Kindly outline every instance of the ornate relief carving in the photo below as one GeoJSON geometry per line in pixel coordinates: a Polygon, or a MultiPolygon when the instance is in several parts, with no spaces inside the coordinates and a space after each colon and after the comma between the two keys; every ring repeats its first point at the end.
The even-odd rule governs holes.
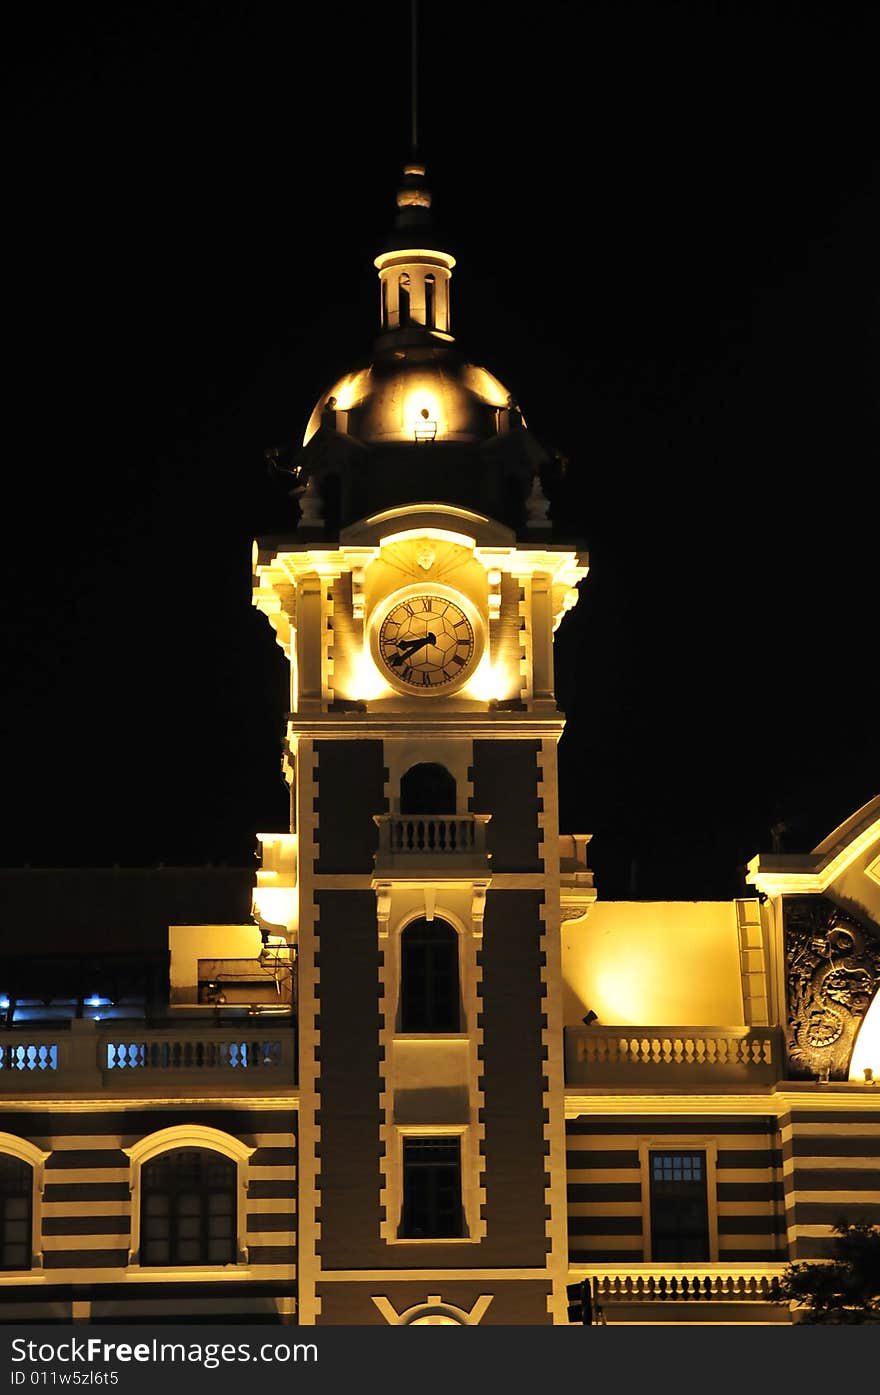
{"type": "Polygon", "coordinates": [[[787,1047],[791,1077],[847,1079],[854,1040],[862,1021],[880,983],[880,938],[875,929],[843,912],[826,897],[805,896],[784,898],[784,926],[788,1014],[787,1047]]]}

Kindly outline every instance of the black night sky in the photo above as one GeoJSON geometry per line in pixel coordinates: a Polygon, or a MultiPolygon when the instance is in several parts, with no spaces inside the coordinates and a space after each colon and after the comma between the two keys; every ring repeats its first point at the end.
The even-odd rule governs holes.
{"type": "MultiPolygon", "coordinates": [[[[563,536],[584,538],[593,564],[578,609],[558,634],[558,693],[570,721],[560,749],[563,829],[590,831],[601,896],[730,896],[742,890],[741,868],[783,821],[785,850],[807,850],[880,788],[877,547],[878,375],[877,25],[872,4],[683,1],[480,5],[423,0],[422,143],[439,220],[458,259],[452,299],[458,344],[516,392],[532,430],[571,462],[555,511],[563,536]]],[[[372,258],[390,223],[399,166],[408,153],[408,6],[180,3],[171,6],[81,5],[47,17],[35,6],[6,21],[4,643],[2,864],[19,865],[251,864],[255,831],[286,826],[279,751],[286,697],[283,662],[264,620],[250,609],[250,542],[257,532],[283,531],[291,504],[263,462],[264,448],[298,437],[321,389],[370,351],[378,300],[372,258]]]]}

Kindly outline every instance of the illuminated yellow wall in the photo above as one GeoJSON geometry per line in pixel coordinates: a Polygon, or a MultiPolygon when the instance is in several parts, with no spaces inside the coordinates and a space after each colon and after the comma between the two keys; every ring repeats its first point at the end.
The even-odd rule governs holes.
{"type": "Polygon", "coordinates": [[[196,926],[169,926],[171,1003],[197,1003],[198,967],[200,959],[234,959],[253,960],[259,957],[262,946],[260,931],[255,925],[202,925],[196,926]]]}
{"type": "Polygon", "coordinates": [[[562,926],[565,1025],[578,1025],[589,1008],[597,1013],[601,1025],[662,1025],[667,1026],[744,1025],[735,902],[598,902],[583,919],[562,926]]]}

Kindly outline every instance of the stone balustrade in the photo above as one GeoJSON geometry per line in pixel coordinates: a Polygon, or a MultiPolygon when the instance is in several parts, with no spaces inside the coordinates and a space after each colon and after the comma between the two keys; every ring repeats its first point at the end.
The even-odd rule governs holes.
{"type": "Polygon", "coordinates": [[[0,1097],[31,1093],[140,1088],[148,1081],[162,1079],[169,1088],[173,1081],[222,1084],[247,1076],[250,1088],[289,1089],[296,1080],[296,1035],[289,1022],[240,1023],[225,1029],[189,1022],[179,1027],[158,1028],[115,1022],[104,1027],[95,1021],[84,1019],[57,1026],[11,1033],[0,1045],[0,1097]]]}
{"type": "Polygon", "coordinates": [[[0,1082],[7,1082],[19,1076],[26,1077],[30,1075],[56,1071],[58,1067],[58,1044],[56,1040],[25,1038],[18,1038],[14,1036],[9,1040],[0,1042],[0,1074],[0,1082]]]}
{"type": "Polygon", "coordinates": [[[406,815],[396,814],[373,816],[378,829],[378,848],[375,857],[375,873],[376,877],[418,875],[425,869],[435,876],[488,875],[490,856],[486,847],[486,827],[491,816],[468,813],[455,815],[441,814],[406,815]]]}
{"type": "Polygon", "coordinates": [[[594,1304],[601,1306],[619,1303],[680,1301],[753,1302],[775,1302],[785,1264],[726,1264],[718,1262],[686,1264],[591,1265],[579,1266],[571,1274],[571,1282],[587,1278],[591,1281],[594,1304]]]}
{"type": "Polygon", "coordinates": [[[609,1027],[595,1026],[565,1029],[566,1083],[573,1086],[606,1083],[668,1083],[675,1079],[691,1081],[702,1078],[706,1083],[726,1081],[774,1082],[782,1077],[783,1052],[780,1031],[774,1028],[670,1027],[609,1027]]]}

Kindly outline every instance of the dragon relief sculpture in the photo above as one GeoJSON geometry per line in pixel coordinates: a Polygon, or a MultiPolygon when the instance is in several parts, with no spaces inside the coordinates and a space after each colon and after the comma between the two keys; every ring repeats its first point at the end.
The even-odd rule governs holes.
{"type": "Polygon", "coordinates": [[[856,1034],[880,983],[880,938],[875,930],[841,910],[826,897],[786,897],[784,907],[784,933],[788,1006],[787,1049],[791,1078],[847,1079],[856,1034]]]}

